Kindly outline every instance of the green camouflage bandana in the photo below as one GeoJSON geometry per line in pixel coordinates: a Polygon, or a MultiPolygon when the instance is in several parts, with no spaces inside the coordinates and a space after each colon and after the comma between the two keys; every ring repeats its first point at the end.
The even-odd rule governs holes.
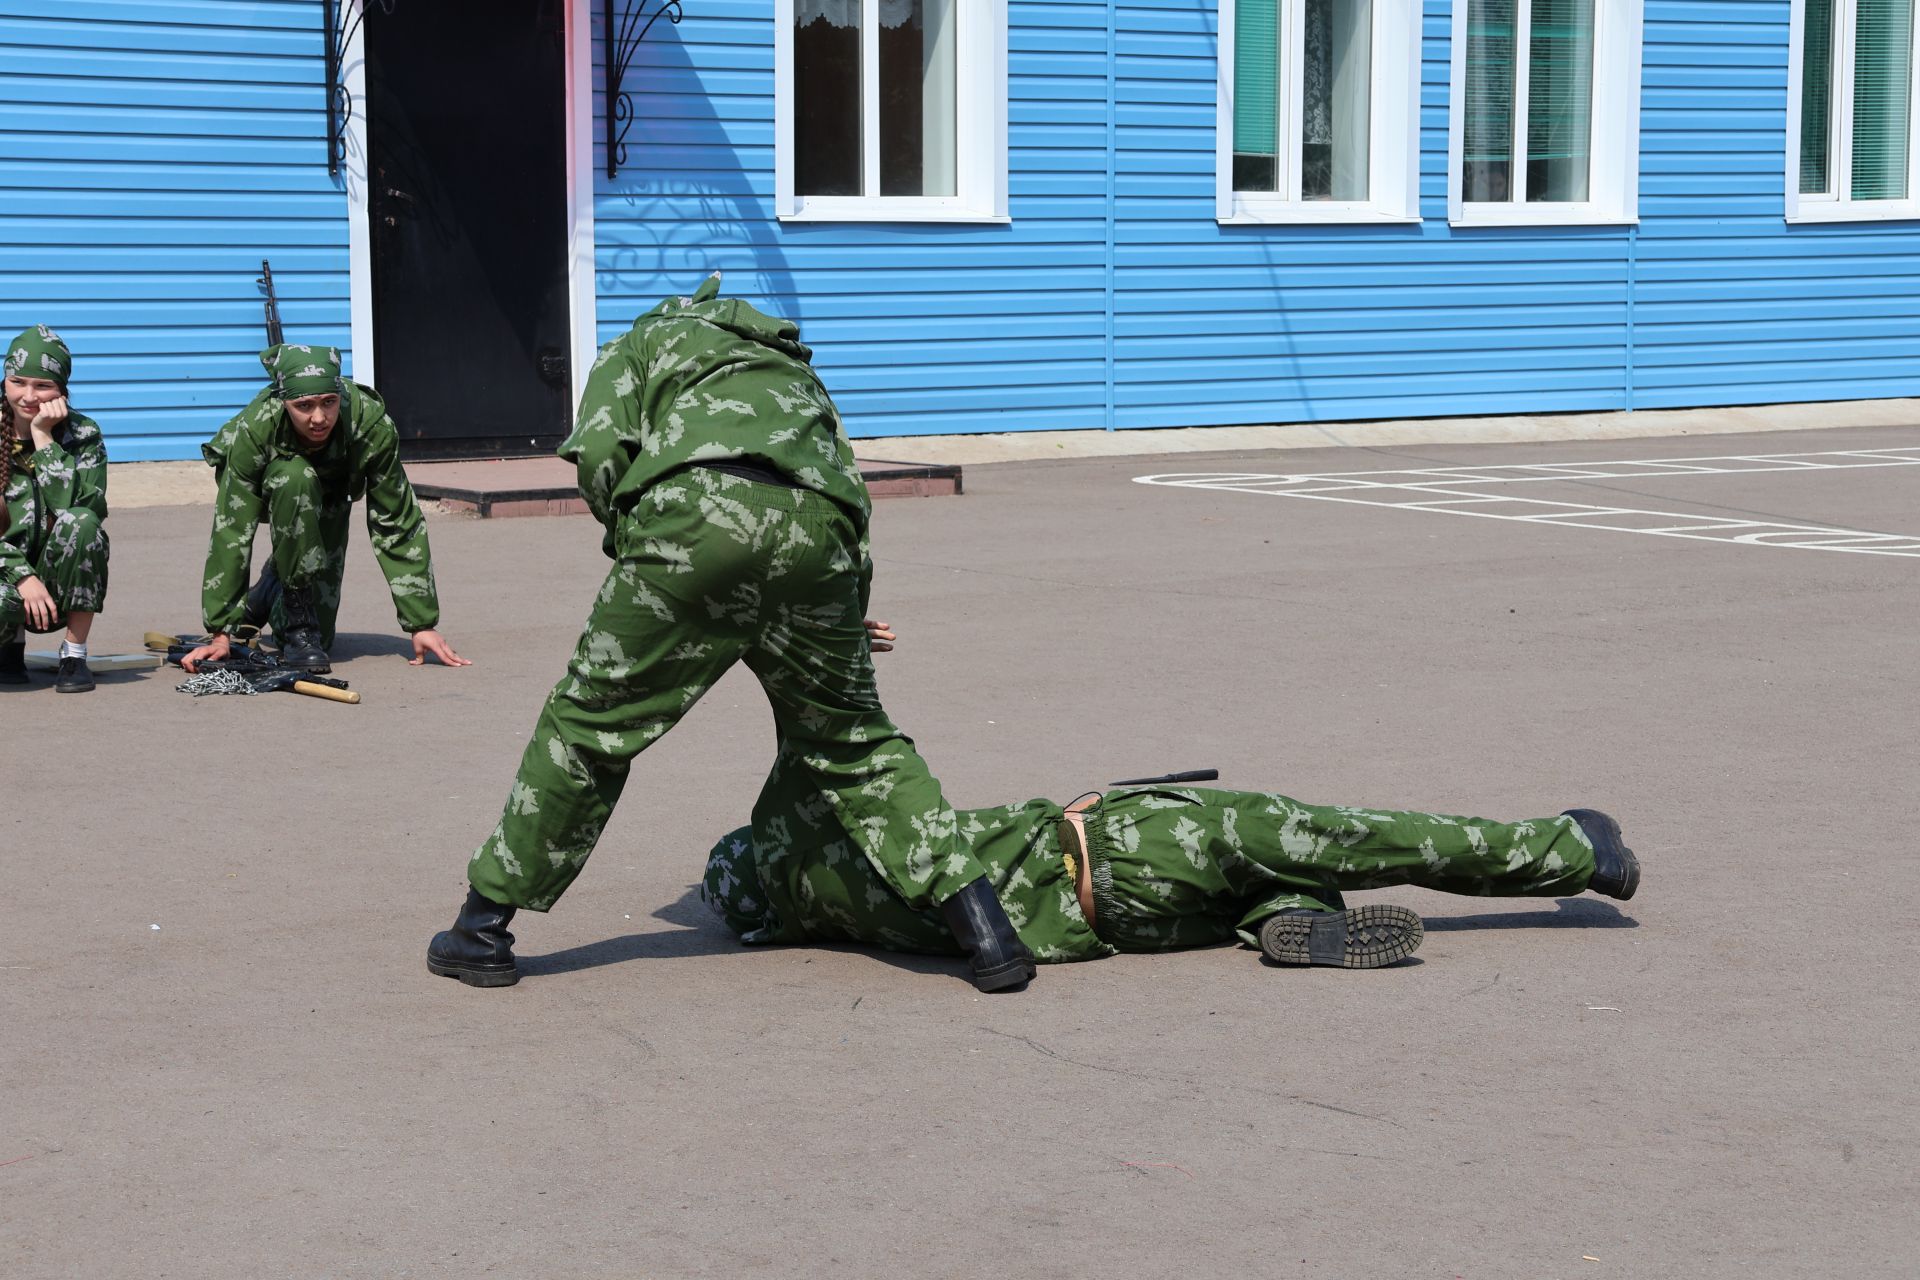
{"type": "Polygon", "coordinates": [[[66,392],[72,366],[72,355],[64,342],[54,331],[43,325],[28,327],[8,345],[5,363],[5,376],[48,379],[56,382],[63,396],[66,392]]]}
{"type": "Polygon", "coordinates": [[[315,395],[342,393],[343,386],[340,376],[340,355],[338,349],[290,344],[281,344],[262,351],[259,359],[270,375],[273,394],[283,401],[315,395]]]}

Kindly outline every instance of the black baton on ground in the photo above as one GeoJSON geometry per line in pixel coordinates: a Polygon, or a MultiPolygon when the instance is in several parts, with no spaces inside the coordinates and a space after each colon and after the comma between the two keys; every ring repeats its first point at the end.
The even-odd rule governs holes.
{"type": "Polygon", "coordinates": [[[1175,773],[1171,773],[1155,777],[1121,780],[1108,784],[1112,786],[1134,786],[1213,781],[1219,779],[1219,772],[1213,768],[1175,773]]]}

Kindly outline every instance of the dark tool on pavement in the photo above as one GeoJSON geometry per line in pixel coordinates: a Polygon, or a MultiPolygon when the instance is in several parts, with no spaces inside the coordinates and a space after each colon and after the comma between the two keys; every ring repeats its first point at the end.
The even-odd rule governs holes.
{"type": "MultiPolygon", "coordinates": [[[[255,693],[285,691],[355,705],[360,702],[360,693],[349,690],[346,681],[312,674],[295,669],[283,669],[277,656],[253,648],[235,647],[226,659],[203,659],[196,664],[199,672],[230,672],[245,677],[255,693]]],[[[177,666],[198,646],[173,645],[167,649],[167,663],[177,666]]]]}
{"type": "Polygon", "coordinates": [[[1214,769],[1204,769],[1167,774],[1153,777],[1120,780],[1110,783],[1111,786],[1142,786],[1213,781],[1219,779],[1219,772],[1214,769]]]}

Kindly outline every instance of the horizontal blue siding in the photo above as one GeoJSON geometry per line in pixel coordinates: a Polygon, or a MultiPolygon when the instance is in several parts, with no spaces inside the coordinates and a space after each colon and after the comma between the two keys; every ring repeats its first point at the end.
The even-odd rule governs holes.
{"type": "MultiPolygon", "coordinates": [[[[640,48],[629,74],[634,110],[626,163],[611,183],[604,178],[604,101],[596,97],[598,312],[603,341],[667,293],[687,292],[709,268],[724,268],[729,290],[798,321],[854,435],[870,435],[1103,427],[1107,392],[1106,191],[1106,0],[1014,2],[1009,17],[1009,153],[1011,225],[780,224],[774,216],[773,25],[767,0],[699,0],[674,29],[662,22],[640,48]]],[[[596,4],[596,63],[605,57],[596,4]]]]}
{"type": "Polygon", "coordinates": [[[730,278],[760,303],[800,318],[856,435],[1103,425],[1142,427],[1669,406],[1920,394],[1920,359],[1904,333],[1920,310],[1920,240],[1914,223],[1791,228],[1783,222],[1787,0],[1648,0],[1645,27],[1639,227],[1452,229],[1446,221],[1451,0],[1427,0],[1423,16],[1419,227],[1222,227],[1213,219],[1217,4],[1210,0],[1011,0],[1009,92],[1011,228],[781,225],[772,215],[772,20],[757,2],[716,0],[646,47],[628,169],[599,196],[602,337],[712,264],[747,270],[730,278]]]}
{"type": "MultiPolygon", "coordinates": [[[[1920,222],[1788,226],[1783,219],[1788,0],[1647,0],[1638,227],[1453,230],[1446,221],[1451,0],[1424,0],[1418,188],[1424,221],[1416,226],[1220,226],[1213,217],[1218,0],[1009,0],[1009,225],[781,224],[774,216],[773,27],[768,0],[690,0],[681,25],[657,24],[627,75],[635,112],[619,177],[605,179],[604,31],[593,3],[598,337],[612,337],[657,300],[722,267],[731,290],[799,321],[855,435],[1197,425],[1682,406],[1920,394],[1920,222]]],[[[258,385],[258,260],[272,258],[289,331],[346,347],[349,315],[346,198],[326,170],[317,0],[72,0],[58,7],[0,0],[0,266],[19,312],[5,322],[59,327],[78,351],[77,402],[104,418],[116,458],[184,457],[258,385]]]]}
{"type": "Polygon", "coordinates": [[[0,340],[30,322],[58,329],[76,351],[73,403],[102,421],[114,460],[185,458],[262,385],[263,299],[254,282],[262,259],[271,259],[286,329],[301,339],[347,347],[349,334],[347,211],[342,187],[326,173],[321,7],[310,0],[171,0],[167,3],[69,0],[59,5],[0,3],[0,270],[8,302],[0,340]]]}

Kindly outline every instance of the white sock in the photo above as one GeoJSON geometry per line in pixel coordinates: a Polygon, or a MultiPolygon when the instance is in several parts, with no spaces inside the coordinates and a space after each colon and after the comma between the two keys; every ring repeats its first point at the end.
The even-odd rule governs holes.
{"type": "Polygon", "coordinates": [[[71,657],[85,660],[88,656],[88,647],[85,643],[77,644],[69,640],[61,642],[60,657],[64,658],[71,657]]]}

